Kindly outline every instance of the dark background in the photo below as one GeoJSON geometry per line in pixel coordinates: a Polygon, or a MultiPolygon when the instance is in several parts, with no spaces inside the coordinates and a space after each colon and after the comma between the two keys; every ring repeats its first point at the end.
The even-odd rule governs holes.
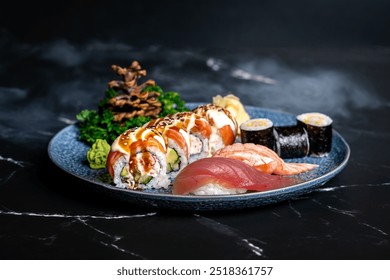
{"type": "Polygon", "coordinates": [[[3,1],[0,5],[0,259],[386,259],[390,258],[389,150],[390,134],[388,122],[390,102],[390,1],[335,0],[319,1],[300,0],[292,1],[214,1],[210,0],[188,1],[80,1],[3,1]],[[142,207],[95,193],[96,187],[59,170],[48,158],[47,148],[52,137],[65,127],[75,122],[75,115],[83,109],[96,109],[98,100],[102,98],[108,81],[116,77],[110,68],[112,64],[126,66],[137,59],[163,89],[178,91],[186,101],[210,102],[211,96],[233,92],[246,104],[298,114],[307,111],[321,111],[332,116],[335,128],[350,146],[352,153],[346,168],[322,187],[305,196],[262,207],[237,211],[189,213],[142,207]],[[274,79],[278,82],[270,84],[236,76],[237,70],[274,79]]]}
{"type": "Polygon", "coordinates": [[[300,0],[292,1],[270,0],[256,1],[252,0],[228,1],[215,0],[161,1],[142,0],[144,1],[52,1],[48,2],[34,1],[8,1],[2,3],[0,14],[0,37],[3,43],[12,40],[31,43],[43,42],[55,39],[66,39],[73,43],[85,43],[91,39],[123,42],[138,46],[161,45],[173,47],[221,47],[225,48],[268,47],[297,47],[384,46],[389,45],[390,41],[389,31],[390,21],[388,14],[390,5],[388,0],[335,0],[321,1],[300,0]]]}

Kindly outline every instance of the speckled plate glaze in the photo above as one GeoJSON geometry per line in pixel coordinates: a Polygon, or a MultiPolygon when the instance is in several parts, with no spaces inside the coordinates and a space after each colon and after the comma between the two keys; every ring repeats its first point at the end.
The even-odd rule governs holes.
{"type": "MultiPolygon", "coordinates": [[[[103,183],[99,178],[107,173],[106,169],[94,170],[89,168],[86,156],[89,147],[78,140],[78,129],[76,125],[71,125],[66,127],[53,137],[49,144],[48,149],[49,156],[54,163],[63,170],[73,175],[96,185],[96,187],[101,189],[120,199],[143,206],[169,209],[199,211],[210,210],[221,210],[238,209],[256,207],[263,205],[275,203],[305,194],[324,184],[329,180],[340,172],[346,165],[349,159],[350,153],[350,148],[346,142],[339,133],[333,130],[332,149],[328,155],[323,157],[307,157],[295,159],[289,159],[284,161],[305,162],[317,164],[320,166],[315,169],[297,176],[298,178],[302,179],[302,183],[279,189],[269,191],[232,195],[210,196],[173,195],[167,190],[157,190],[140,191],[121,189],[109,184],[103,183]]],[[[270,118],[276,126],[290,125],[294,125],[296,121],[294,115],[288,113],[280,112],[246,105],[246,109],[251,118],[270,118]]],[[[188,107],[196,107],[199,103],[188,103],[188,107]]]]}

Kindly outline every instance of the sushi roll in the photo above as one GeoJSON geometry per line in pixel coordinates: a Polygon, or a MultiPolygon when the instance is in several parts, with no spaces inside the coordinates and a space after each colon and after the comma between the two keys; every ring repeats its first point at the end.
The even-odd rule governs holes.
{"type": "Polygon", "coordinates": [[[273,123],[270,119],[264,118],[255,118],[257,119],[252,119],[245,122],[240,125],[241,137],[241,143],[250,143],[259,144],[267,147],[273,150],[275,149],[275,140],[273,127],[273,123]]]}
{"type": "Polygon", "coordinates": [[[328,116],[324,114],[315,112],[311,112],[298,115],[297,117],[298,126],[302,127],[307,131],[309,140],[310,150],[310,155],[315,156],[324,156],[328,154],[331,150],[332,144],[332,119],[328,116]]]}
{"type": "Polygon", "coordinates": [[[128,130],[116,138],[111,147],[107,160],[107,166],[109,173],[113,179],[114,184],[119,188],[137,189],[167,188],[171,182],[166,174],[167,170],[167,165],[166,156],[167,146],[161,133],[154,129],[141,127],[128,130]]]}
{"type": "Polygon", "coordinates": [[[298,158],[307,156],[309,153],[309,140],[307,131],[304,127],[295,125],[295,126],[274,127],[275,139],[275,152],[282,158],[298,158]]]}
{"type": "MultiPolygon", "coordinates": [[[[178,127],[174,126],[172,122],[161,121],[159,122],[155,122],[154,125],[149,125],[149,128],[153,128],[161,133],[167,145],[166,153],[167,169],[167,173],[168,177],[172,180],[178,172],[188,164],[189,159],[190,141],[190,137],[189,133],[185,130],[178,127]]],[[[148,124],[145,125],[148,126],[148,124]]]]}
{"type": "Polygon", "coordinates": [[[192,110],[196,114],[206,119],[209,123],[212,129],[212,132],[210,138],[210,154],[225,146],[233,144],[235,142],[238,130],[238,125],[236,119],[232,115],[229,110],[217,105],[211,104],[207,104],[199,106],[192,110]]]}
{"type": "Polygon", "coordinates": [[[208,156],[210,151],[209,142],[212,131],[211,127],[207,120],[193,112],[180,112],[161,118],[153,120],[143,126],[176,127],[180,132],[186,140],[188,147],[188,162],[192,162],[198,159],[203,158],[208,156]]]}

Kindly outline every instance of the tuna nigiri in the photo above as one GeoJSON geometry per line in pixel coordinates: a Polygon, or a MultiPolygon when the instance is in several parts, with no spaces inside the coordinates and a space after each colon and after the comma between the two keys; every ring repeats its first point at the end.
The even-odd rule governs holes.
{"type": "Polygon", "coordinates": [[[187,194],[204,195],[217,195],[243,193],[247,191],[265,191],[284,187],[298,183],[299,179],[267,174],[256,169],[238,160],[219,157],[212,157],[198,160],[188,165],[179,172],[173,184],[173,194],[183,195],[187,194]]]}
{"type": "Polygon", "coordinates": [[[270,149],[265,146],[251,143],[235,143],[225,147],[217,151],[213,155],[213,157],[220,157],[236,159],[241,161],[261,171],[269,174],[286,175],[293,175],[308,171],[314,168],[318,167],[318,165],[306,163],[288,163],[278,156],[274,151],[270,149]]]}

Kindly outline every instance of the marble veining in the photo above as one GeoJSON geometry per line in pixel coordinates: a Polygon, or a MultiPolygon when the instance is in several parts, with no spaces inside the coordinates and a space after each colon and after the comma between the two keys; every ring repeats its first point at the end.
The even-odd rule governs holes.
{"type": "Polygon", "coordinates": [[[379,228],[373,226],[366,223],[358,223],[360,224],[368,227],[376,231],[385,236],[388,236],[389,234],[385,232],[380,229],[377,229],[379,228]]]}
{"type": "Polygon", "coordinates": [[[296,210],[297,209],[293,207],[291,200],[288,201],[289,207],[299,218],[302,218],[302,213],[300,211],[296,210]]]}
{"type": "Polygon", "coordinates": [[[384,182],[386,183],[372,184],[360,184],[342,185],[337,186],[325,187],[319,188],[314,191],[318,192],[323,192],[336,191],[340,189],[346,188],[365,187],[383,187],[390,186],[390,182],[384,182]]]}
{"type": "Polygon", "coordinates": [[[235,229],[227,225],[221,223],[213,219],[208,218],[197,214],[195,216],[200,224],[205,226],[211,229],[220,235],[235,239],[235,243],[239,246],[243,247],[247,249],[252,253],[256,255],[261,257],[265,257],[263,249],[257,245],[254,244],[254,242],[259,243],[265,243],[261,241],[253,238],[250,239],[242,237],[242,233],[239,232],[235,229]]]}
{"type": "MultiPolygon", "coordinates": [[[[101,245],[131,256],[132,258],[141,259],[146,259],[146,258],[130,250],[125,248],[117,243],[126,239],[126,237],[112,234],[105,230],[111,227],[102,224],[100,228],[91,224],[90,221],[97,220],[111,221],[118,220],[125,220],[139,218],[145,218],[155,216],[155,212],[133,215],[106,215],[102,216],[92,215],[70,215],[66,214],[44,213],[22,212],[13,211],[9,210],[5,211],[0,210],[0,216],[15,216],[39,218],[45,218],[64,219],[69,220],[68,227],[76,222],[80,223],[90,229],[95,233],[91,239],[101,245]]],[[[56,242],[60,242],[58,235],[43,236],[25,235],[26,238],[33,239],[40,241],[46,246],[52,246],[56,242]]]]}
{"type": "MultiPolygon", "coordinates": [[[[128,254],[138,259],[146,259],[146,258],[140,255],[120,246],[116,243],[121,240],[124,239],[124,236],[112,235],[94,226],[93,226],[89,223],[85,219],[77,218],[78,221],[88,227],[95,231],[97,233],[104,236],[108,237],[110,242],[99,239],[96,241],[100,244],[107,247],[112,248],[126,254],[128,254]]],[[[142,217],[146,217],[150,215],[146,215],[142,217]]]]}
{"type": "Polygon", "coordinates": [[[0,177],[0,185],[3,184],[4,184],[8,181],[15,175],[17,171],[13,170],[15,171],[13,171],[6,176],[4,177],[0,177]]]}
{"type": "Polygon", "coordinates": [[[70,215],[66,214],[46,213],[26,212],[10,211],[6,211],[0,210],[0,215],[21,216],[33,217],[50,218],[55,218],[76,219],[96,219],[111,220],[124,219],[143,218],[152,216],[156,215],[156,212],[146,213],[147,214],[125,215],[102,216],[92,215],[70,215]]]}
{"type": "Polygon", "coordinates": [[[16,160],[12,158],[6,158],[0,155],[0,161],[10,162],[11,163],[16,165],[20,167],[24,167],[25,166],[25,162],[24,161],[16,160]]]}
{"type": "Polygon", "coordinates": [[[355,217],[356,214],[360,212],[356,210],[352,210],[340,209],[330,205],[325,205],[317,200],[316,199],[312,199],[312,201],[320,205],[321,206],[323,206],[334,212],[345,215],[353,217],[355,217]]]}

